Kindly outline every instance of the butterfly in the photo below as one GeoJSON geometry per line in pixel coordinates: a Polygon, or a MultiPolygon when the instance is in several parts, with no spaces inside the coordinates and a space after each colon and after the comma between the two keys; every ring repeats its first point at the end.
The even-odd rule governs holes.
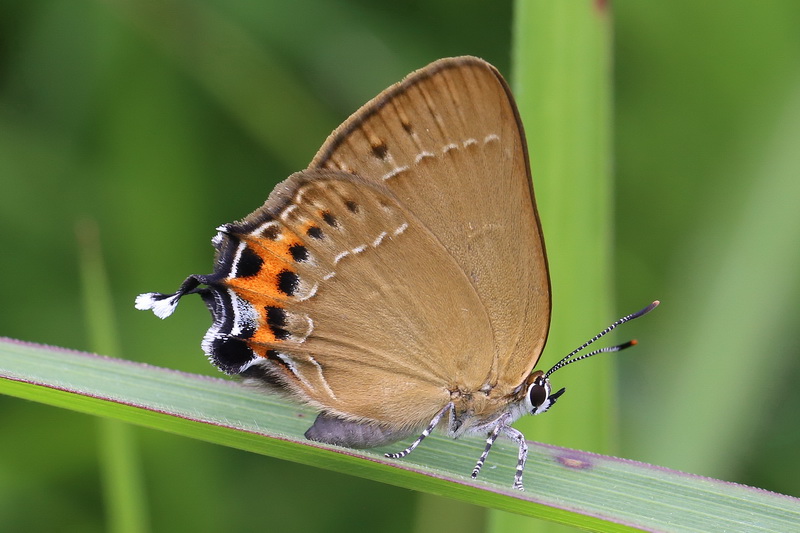
{"type": "MultiPolygon", "coordinates": [[[[558,368],[595,354],[627,348],[632,342],[575,356],[587,343],[545,372],[534,368],[544,348],[550,324],[551,292],[544,242],[535,202],[523,126],[509,87],[495,67],[476,57],[440,59],[385,90],[357,111],[331,134],[308,166],[276,186],[264,204],[242,220],[220,226],[211,242],[217,251],[213,274],[188,276],[175,294],[147,293],[136,298],[137,309],[150,309],[162,319],[170,315],[183,295],[198,293],[211,312],[213,322],[201,344],[210,361],[225,373],[244,377],[316,408],[320,414],[305,435],[311,440],[353,448],[372,448],[417,436],[405,450],[386,457],[399,458],[408,454],[437,427],[453,438],[472,433],[488,437],[471,476],[476,478],[495,440],[502,434],[518,444],[519,452],[513,487],[521,490],[527,451],[524,435],[510,425],[522,415],[546,412],[565,391],[552,392],[549,377],[558,368]]],[[[623,318],[596,336],[592,342],[618,325],[650,311],[656,303],[623,318]]]]}

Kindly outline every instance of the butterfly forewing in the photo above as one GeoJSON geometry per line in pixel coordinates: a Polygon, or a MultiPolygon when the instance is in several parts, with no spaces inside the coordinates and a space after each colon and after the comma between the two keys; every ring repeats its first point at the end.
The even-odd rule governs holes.
{"type": "MultiPolygon", "coordinates": [[[[384,185],[434,234],[471,282],[490,318],[494,345],[493,381],[499,385],[495,394],[505,394],[526,379],[544,347],[550,320],[550,293],[545,252],[531,184],[524,135],[519,117],[506,83],[493,67],[475,58],[444,59],[416,72],[379,95],[339,127],[318,152],[310,167],[340,169],[384,185]]],[[[445,369],[457,363],[443,353],[439,362],[445,369]]],[[[481,381],[486,377],[476,371],[471,379],[481,381]]],[[[430,292],[428,298],[440,298],[442,293],[430,292]]],[[[472,352],[459,357],[480,357],[472,352]]]]}

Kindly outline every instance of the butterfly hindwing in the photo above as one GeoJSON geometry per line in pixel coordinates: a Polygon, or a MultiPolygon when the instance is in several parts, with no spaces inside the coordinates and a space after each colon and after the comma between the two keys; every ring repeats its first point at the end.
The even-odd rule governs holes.
{"type": "MultiPolygon", "coordinates": [[[[338,171],[304,171],[287,180],[265,206],[241,222],[222,227],[218,240],[221,249],[237,249],[231,260],[240,262],[227,269],[233,274],[208,288],[223,300],[235,298],[238,317],[227,330],[209,331],[212,337],[238,337],[252,350],[252,358],[238,370],[280,386],[296,397],[333,414],[353,419],[376,420],[387,426],[414,427],[429,420],[450,398],[451,391],[468,388],[478,374],[480,385],[487,381],[494,360],[488,316],[471,284],[445,248],[387,188],[338,171]]],[[[225,362],[225,350],[212,353],[215,360],[225,362]]]]}

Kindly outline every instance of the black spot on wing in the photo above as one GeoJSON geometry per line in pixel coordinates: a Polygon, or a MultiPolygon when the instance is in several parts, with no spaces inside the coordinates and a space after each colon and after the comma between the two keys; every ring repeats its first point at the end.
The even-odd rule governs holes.
{"type": "Polygon", "coordinates": [[[267,306],[266,309],[267,324],[277,340],[284,340],[288,339],[290,335],[289,331],[285,329],[286,323],[286,313],[284,309],[274,306],[267,306]]]}
{"type": "Polygon", "coordinates": [[[298,262],[302,262],[307,261],[309,256],[308,249],[304,246],[300,244],[295,244],[289,247],[289,251],[294,261],[298,262]]]}
{"type": "Polygon", "coordinates": [[[226,373],[233,374],[239,373],[243,366],[253,360],[256,356],[244,340],[238,338],[225,336],[214,339],[212,343],[212,356],[215,364],[226,373]]]}
{"type": "Polygon", "coordinates": [[[280,307],[272,306],[267,306],[266,308],[267,322],[270,326],[285,327],[286,325],[286,313],[284,309],[280,307]]]}
{"type": "Polygon", "coordinates": [[[297,290],[299,283],[299,278],[297,274],[288,270],[284,270],[279,272],[277,277],[278,281],[278,289],[288,296],[293,296],[297,290]]]}
{"type": "Polygon", "coordinates": [[[330,212],[326,211],[322,213],[322,217],[323,219],[329,226],[334,227],[338,227],[338,221],[330,212]]]}
{"type": "Polygon", "coordinates": [[[242,251],[236,264],[236,277],[251,277],[257,275],[263,265],[263,259],[249,247],[245,246],[242,251]]]}
{"type": "Polygon", "coordinates": [[[324,234],[322,230],[317,226],[311,226],[306,230],[307,235],[313,238],[318,240],[323,238],[324,234]]]}
{"type": "Polygon", "coordinates": [[[388,151],[386,145],[382,142],[371,146],[372,152],[375,157],[382,160],[386,159],[388,151]]]}

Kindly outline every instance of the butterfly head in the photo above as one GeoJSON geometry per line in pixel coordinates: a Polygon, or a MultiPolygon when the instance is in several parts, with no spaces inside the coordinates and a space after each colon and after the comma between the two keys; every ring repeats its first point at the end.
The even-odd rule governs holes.
{"type": "Polygon", "coordinates": [[[536,371],[530,375],[528,380],[529,384],[525,392],[524,402],[527,412],[533,415],[540,414],[548,410],[565,391],[564,387],[554,393],[551,392],[551,386],[548,375],[541,371],[536,371]]]}

